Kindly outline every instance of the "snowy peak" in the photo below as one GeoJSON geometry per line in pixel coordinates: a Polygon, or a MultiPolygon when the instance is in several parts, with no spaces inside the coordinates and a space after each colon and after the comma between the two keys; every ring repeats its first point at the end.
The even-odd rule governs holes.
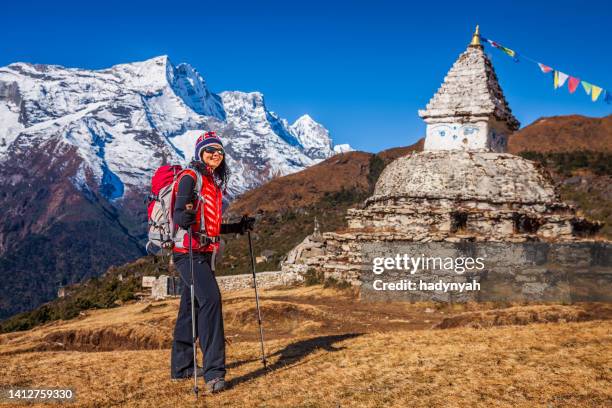
{"type": "Polygon", "coordinates": [[[329,131],[307,114],[305,114],[296,120],[290,127],[290,131],[297,138],[309,157],[320,159],[326,158],[334,154],[352,150],[348,144],[333,146],[332,140],[329,135],[329,131]]]}
{"type": "Polygon", "coordinates": [[[111,67],[108,71],[123,79],[125,84],[135,91],[141,92],[147,96],[154,96],[169,90],[182,100],[185,105],[200,115],[211,116],[221,120],[225,120],[225,113],[220,98],[208,90],[204,79],[191,65],[184,63],[174,66],[167,55],[163,55],[145,61],[127,64],[122,64],[111,67]]]}
{"type": "Polygon", "coordinates": [[[305,114],[296,120],[290,127],[292,132],[306,149],[313,148],[332,149],[332,144],[328,130],[312,119],[309,115],[305,114]]]}
{"type": "Polygon", "coordinates": [[[265,114],[265,106],[263,94],[259,92],[224,91],[219,94],[222,100],[224,108],[229,115],[234,116],[243,116],[248,114],[252,116],[252,112],[259,115],[265,114]]]}
{"type": "Polygon", "coordinates": [[[328,131],[325,127],[315,121],[307,114],[302,116],[290,126],[286,120],[279,117],[275,112],[268,110],[265,103],[264,96],[259,92],[252,92],[248,93],[237,91],[227,91],[220,94],[228,119],[234,128],[245,131],[253,130],[257,133],[263,133],[270,130],[279,138],[290,146],[297,149],[310,160],[318,161],[323,160],[337,153],[352,150],[349,145],[343,145],[339,147],[334,147],[328,131]]]}
{"type": "Polygon", "coordinates": [[[259,92],[252,92],[248,93],[237,91],[227,91],[220,94],[222,99],[224,108],[229,116],[229,121],[235,128],[245,130],[252,130],[256,133],[263,133],[272,131],[275,135],[291,146],[300,147],[300,143],[289,130],[286,125],[286,121],[282,120],[278,115],[267,109],[263,94],[259,92]]]}
{"type": "Polygon", "coordinates": [[[224,141],[233,173],[229,188],[232,196],[258,186],[273,177],[299,171],[337,153],[326,129],[305,114],[292,125],[267,108],[263,93],[232,91],[215,94],[209,90],[203,77],[189,64],[174,65],[166,55],[138,62],[117,65],[101,70],[90,70],[50,65],[16,63],[0,69],[0,163],[10,159],[18,153],[26,154],[49,140],[54,140],[65,148],[73,149],[80,161],[77,172],[71,178],[80,189],[98,191],[112,201],[139,194],[148,185],[152,172],[163,163],[184,162],[191,158],[195,141],[202,131],[216,130],[224,141]]]}
{"type": "Polygon", "coordinates": [[[220,97],[212,93],[207,89],[205,81],[197,71],[190,64],[182,63],[175,67],[170,65],[171,69],[169,71],[168,80],[174,92],[178,96],[195,112],[201,115],[217,117],[220,120],[225,120],[226,116],[220,97]]]}
{"type": "Polygon", "coordinates": [[[163,55],[143,61],[116,65],[106,70],[102,70],[101,73],[108,73],[115,76],[126,86],[135,91],[151,92],[155,92],[166,86],[172,76],[173,71],[173,67],[167,55],[163,55]]]}
{"type": "Polygon", "coordinates": [[[343,153],[351,151],[353,151],[353,148],[348,144],[338,144],[340,145],[335,145],[333,150],[334,150],[335,153],[343,153]]]}

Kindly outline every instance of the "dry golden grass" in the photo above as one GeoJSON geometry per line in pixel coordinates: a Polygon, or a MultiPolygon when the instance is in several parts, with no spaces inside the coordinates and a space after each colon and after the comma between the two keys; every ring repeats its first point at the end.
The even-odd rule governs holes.
{"type": "MultiPolygon", "coordinates": [[[[531,407],[536,406],[599,407],[612,405],[611,322],[607,320],[573,322],[560,320],[543,324],[518,321],[526,325],[479,328],[465,327],[436,330],[429,329],[450,314],[460,316],[479,315],[475,305],[443,307],[421,304],[364,304],[345,294],[316,287],[261,292],[270,371],[262,370],[255,324],[249,321],[249,314],[254,313],[252,292],[244,291],[224,295],[224,310],[228,336],[234,340],[227,350],[229,390],[217,395],[200,397],[197,407],[424,407],[441,406],[531,407]]],[[[190,381],[172,382],[169,378],[169,348],[146,349],[167,342],[176,312],[176,300],[145,304],[133,304],[110,310],[95,311],[76,321],[55,323],[31,331],[0,336],[0,387],[73,387],[77,394],[77,402],[69,406],[90,407],[160,407],[195,406],[190,381]],[[132,339],[131,350],[87,351],[91,337],[76,335],[65,351],[26,351],[43,349],[51,334],[69,331],[86,333],[115,332],[132,339]]],[[[554,311],[565,316],[580,315],[585,309],[589,319],[607,318],[601,308],[550,305],[518,307],[482,312],[485,316],[539,313],[543,316],[554,311]]]]}

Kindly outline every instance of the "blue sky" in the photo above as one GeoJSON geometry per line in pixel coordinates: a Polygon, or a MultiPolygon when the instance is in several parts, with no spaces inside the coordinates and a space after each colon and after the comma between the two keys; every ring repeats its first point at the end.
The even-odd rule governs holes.
{"type": "MultiPolygon", "coordinates": [[[[277,2],[273,1],[227,2],[154,1],[138,2],[109,0],[104,2],[20,2],[2,6],[2,23],[0,27],[0,66],[19,61],[96,69],[168,54],[173,63],[188,62],[202,74],[213,92],[228,90],[257,91],[264,93],[268,107],[292,122],[305,112],[327,127],[336,143],[349,143],[358,150],[374,151],[411,144],[424,134],[425,126],[417,114],[437,89],[451,65],[468,44],[475,25],[480,23],[482,35],[546,64],[612,91],[612,3],[604,1],[433,1],[414,4],[386,1],[343,1],[277,2]]],[[[571,96],[566,88],[554,91],[551,80],[529,61],[516,63],[499,51],[487,48],[510,106],[523,126],[540,117],[575,113],[589,116],[604,116],[612,113],[612,106],[601,102],[593,103],[580,88],[571,96]]]]}

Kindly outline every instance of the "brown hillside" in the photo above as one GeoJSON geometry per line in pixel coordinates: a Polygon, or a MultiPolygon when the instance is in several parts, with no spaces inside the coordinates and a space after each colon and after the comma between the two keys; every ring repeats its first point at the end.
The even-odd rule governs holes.
{"type": "Polygon", "coordinates": [[[260,211],[267,212],[273,212],[306,207],[320,202],[326,194],[335,194],[343,190],[349,190],[359,193],[368,193],[372,187],[373,173],[377,170],[372,162],[374,155],[383,160],[385,165],[397,158],[410,152],[422,150],[424,140],[422,139],[415,144],[405,147],[392,148],[381,152],[376,155],[367,152],[355,151],[336,155],[318,164],[296,173],[287,176],[276,178],[260,187],[246,193],[233,202],[229,210],[231,214],[255,213],[260,211]]]}
{"type": "Polygon", "coordinates": [[[606,152],[612,152],[612,115],[600,118],[593,118],[577,115],[568,115],[543,118],[538,119],[530,125],[513,134],[509,140],[508,152],[516,154],[524,151],[547,152],[563,152],[583,150],[606,152]]]}
{"type": "Polygon", "coordinates": [[[398,147],[385,150],[378,153],[377,155],[382,158],[385,162],[387,164],[396,159],[407,154],[412,151],[422,151],[424,146],[425,138],[420,138],[417,142],[411,145],[404,147],[398,147]]]}
{"type": "Polygon", "coordinates": [[[356,189],[366,191],[368,186],[369,161],[373,154],[357,151],[338,154],[318,164],[296,173],[274,179],[260,187],[249,191],[233,202],[229,212],[238,214],[245,213],[253,214],[259,211],[274,212],[284,209],[304,207],[315,203],[320,200],[325,193],[336,192],[342,189],[356,189]]]}

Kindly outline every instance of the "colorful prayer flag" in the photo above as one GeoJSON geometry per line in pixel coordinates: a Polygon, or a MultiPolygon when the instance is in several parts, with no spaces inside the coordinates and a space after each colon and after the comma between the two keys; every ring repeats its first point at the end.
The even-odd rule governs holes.
{"type": "Polygon", "coordinates": [[[580,80],[579,78],[571,77],[570,75],[568,83],[568,88],[570,93],[574,93],[580,82],[580,80]]]}
{"type": "Polygon", "coordinates": [[[607,89],[605,92],[604,101],[609,104],[612,104],[612,95],[607,89]]]}
{"type": "Polygon", "coordinates": [[[541,63],[538,63],[538,64],[540,68],[543,73],[548,73],[552,71],[553,70],[552,68],[545,65],[541,63]]]}
{"type": "Polygon", "coordinates": [[[559,71],[554,71],[554,87],[555,89],[559,88],[563,86],[568,77],[568,75],[559,71]]]}
{"type": "Polygon", "coordinates": [[[501,50],[505,53],[511,57],[516,61],[518,61],[517,53],[513,50],[503,46],[500,44],[494,41],[487,39],[487,42],[492,46],[501,50]]]}
{"type": "Polygon", "coordinates": [[[499,44],[496,42],[492,40],[488,39],[485,40],[492,46],[496,48],[499,48],[499,44]]]}
{"type": "Polygon", "coordinates": [[[504,52],[511,57],[516,61],[518,60],[518,58],[516,52],[513,50],[502,46],[501,48],[503,52],[504,52]]]}
{"type": "Polygon", "coordinates": [[[585,81],[581,81],[582,85],[587,95],[589,95],[591,94],[592,86],[591,84],[585,81]]]}
{"type": "Polygon", "coordinates": [[[598,98],[603,89],[597,86],[593,85],[592,88],[592,101],[595,102],[598,98]]]}

